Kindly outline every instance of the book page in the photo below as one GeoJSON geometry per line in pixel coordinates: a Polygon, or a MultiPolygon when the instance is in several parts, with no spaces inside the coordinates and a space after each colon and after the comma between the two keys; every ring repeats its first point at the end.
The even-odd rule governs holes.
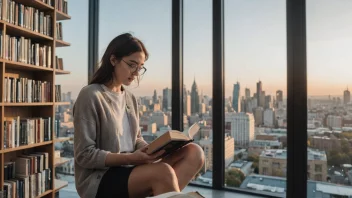
{"type": "Polygon", "coordinates": [[[193,138],[198,132],[200,128],[200,126],[196,123],[194,123],[191,127],[187,128],[189,129],[183,132],[191,139],[193,139],[193,138]]]}

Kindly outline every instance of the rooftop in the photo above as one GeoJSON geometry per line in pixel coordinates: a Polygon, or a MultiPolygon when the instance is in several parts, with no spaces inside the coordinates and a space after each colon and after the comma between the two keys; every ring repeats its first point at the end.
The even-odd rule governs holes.
{"type": "MultiPolygon", "coordinates": [[[[254,175],[247,176],[245,180],[244,180],[239,188],[254,189],[258,191],[263,191],[270,192],[276,194],[286,194],[286,178],[267,176],[262,175],[258,175],[252,174],[254,175]]],[[[346,197],[352,196],[352,187],[346,186],[337,185],[330,183],[321,182],[313,181],[308,180],[307,191],[307,197],[332,197],[332,195],[339,196],[348,196],[346,197]]]]}
{"type": "MultiPolygon", "coordinates": [[[[260,157],[273,158],[282,159],[286,159],[287,157],[287,150],[285,149],[268,149],[263,151],[262,152],[260,156],[260,157]]],[[[308,148],[307,151],[308,160],[321,160],[326,161],[327,159],[325,151],[321,151],[308,148]]]]}

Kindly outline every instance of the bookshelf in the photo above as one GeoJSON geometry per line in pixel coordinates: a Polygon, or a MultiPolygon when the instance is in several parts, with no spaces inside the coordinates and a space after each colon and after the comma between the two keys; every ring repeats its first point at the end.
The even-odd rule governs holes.
{"type": "MultiPolygon", "coordinates": [[[[67,75],[71,72],[63,70],[62,61],[59,69],[57,65],[56,52],[56,47],[67,47],[71,45],[63,39],[57,39],[57,23],[66,20],[70,20],[71,16],[67,12],[67,0],[0,0],[0,28],[1,32],[0,45],[0,76],[1,80],[0,86],[0,191],[4,192],[4,188],[8,188],[10,167],[16,167],[16,171],[20,170],[15,166],[24,162],[33,162],[39,160],[43,167],[39,166],[26,176],[30,178],[34,176],[36,180],[44,179],[44,186],[40,187],[36,186],[32,197],[54,198],[57,192],[69,184],[65,181],[55,179],[55,167],[69,162],[69,158],[55,158],[55,143],[71,140],[73,138],[55,138],[55,107],[62,105],[70,105],[70,102],[56,102],[56,75],[67,75]],[[26,130],[25,136],[21,131],[21,136],[19,130],[26,130]],[[34,22],[33,17],[38,23],[34,22]]],[[[24,178],[22,184],[27,185],[24,178]]]]}

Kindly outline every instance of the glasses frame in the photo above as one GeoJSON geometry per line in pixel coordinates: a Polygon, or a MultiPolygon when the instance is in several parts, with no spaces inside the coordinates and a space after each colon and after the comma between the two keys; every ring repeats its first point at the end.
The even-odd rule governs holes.
{"type": "Polygon", "coordinates": [[[137,65],[136,67],[132,66],[132,64],[130,64],[124,60],[122,58],[121,60],[129,66],[132,72],[133,73],[137,72],[138,76],[141,76],[145,74],[147,70],[143,65],[140,69],[137,65]],[[142,70],[144,70],[144,72],[142,74],[138,73],[142,70]]]}

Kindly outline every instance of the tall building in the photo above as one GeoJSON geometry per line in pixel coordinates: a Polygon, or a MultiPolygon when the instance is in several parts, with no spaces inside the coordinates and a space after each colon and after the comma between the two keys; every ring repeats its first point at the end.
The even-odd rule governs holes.
{"type": "MultiPolygon", "coordinates": [[[[213,169],[213,144],[212,139],[205,137],[199,141],[199,145],[203,148],[205,157],[205,170],[209,170],[212,171],[213,169]]],[[[228,167],[232,162],[234,158],[234,151],[235,151],[234,147],[235,143],[234,142],[234,138],[229,136],[226,136],[225,139],[225,167],[228,167]]]]}
{"type": "Polygon", "coordinates": [[[226,128],[234,139],[235,141],[235,145],[241,147],[248,147],[250,142],[255,139],[254,138],[255,128],[255,123],[253,114],[240,112],[241,113],[230,112],[232,113],[227,113],[225,116],[225,124],[226,128]]]}
{"type": "Polygon", "coordinates": [[[257,91],[256,89],[257,93],[256,91],[257,101],[257,106],[260,106],[260,101],[262,100],[260,100],[262,92],[262,82],[260,81],[258,82],[257,83],[257,91]]]}
{"type": "Polygon", "coordinates": [[[171,110],[172,103],[170,102],[172,102],[171,99],[171,93],[172,95],[171,89],[167,88],[166,88],[164,89],[163,90],[163,110],[166,111],[171,110]]]}
{"type": "Polygon", "coordinates": [[[343,118],[341,116],[329,115],[327,118],[327,126],[333,128],[341,128],[342,126],[343,118]]]}
{"type": "Polygon", "coordinates": [[[350,92],[347,87],[347,90],[344,91],[344,104],[346,104],[350,102],[351,101],[351,97],[350,92]]]}
{"type": "Polygon", "coordinates": [[[153,98],[153,102],[154,104],[158,102],[158,99],[156,90],[154,90],[153,98]]]}
{"type": "Polygon", "coordinates": [[[275,112],[273,108],[269,108],[265,110],[264,113],[264,126],[269,127],[274,127],[275,123],[275,112]]]}
{"type": "Polygon", "coordinates": [[[232,106],[235,112],[240,112],[241,110],[240,94],[240,85],[238,81],[235,85],[234,83],[233,93],[232,102],[232,106]]]}
{"type": "Polygon", "coordinates": [[[194,114],[199,113],[199,102],[200,104],[198,89],[197,85],[195,81],[195,78],[194,80],[191,91],[191,114],[194,114]]]}
{"type": "Polygon", "coordinates": [[[277,90],[276,95],[276,102],[283,102],[283,91],[281,90],[277,90]]]}
{"type": "Polygon", "coordinates": [[[273,101],[271,95],[266,95],[265,98],[265,109],[272,108],[273,108],[273,101]]]}
{"type": "Polygon", "coordinates": [[[250,93],[250,89],[248,88],[246,88],[245,91],[245,99],[250,99],[251,97],[250,93]]]}

